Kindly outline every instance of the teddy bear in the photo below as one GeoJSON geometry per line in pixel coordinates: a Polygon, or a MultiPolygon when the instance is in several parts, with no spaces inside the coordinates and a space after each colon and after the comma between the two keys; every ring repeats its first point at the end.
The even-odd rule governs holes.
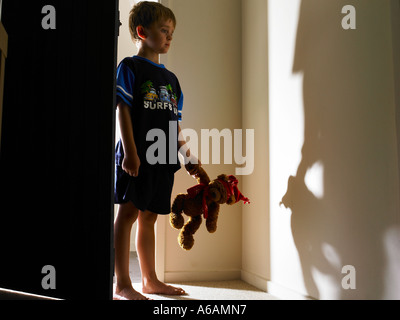
{"type": "Polygon", "coordinates": [[[198,184],[188,189],[186,194],[181,193],[177,195],[173,202],[170,217],[170,222],[171,226],[177,229],[181,229],[178,238],[178,242],[181,248],[185,250],[190,250],[194,244],[194,234],[199,228],[202,222],[202,214],[206,220],[206,227],[209,233],[214,233],[217,228],[217,222],[220,205],[225,203],[229,205],[233,205],[241,200],[245,203],[250,203],[249,199],[243,196],[237,188],[237,180],[233,175],[228,176],[224,174],[219,175],[215,180],[211,181],[205,170],[200,166],[196,166],[190,163],[185,166],[188,173],[197,179],[198,184]],[[185,225],[182,213],[185,213],[189,218],[185,225]]]}

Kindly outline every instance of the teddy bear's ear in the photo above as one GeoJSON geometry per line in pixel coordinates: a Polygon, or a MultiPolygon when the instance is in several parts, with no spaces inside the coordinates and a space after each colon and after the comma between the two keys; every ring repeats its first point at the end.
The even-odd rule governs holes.
{"type": "Polygon", "coordinates": [[[218,179],[225,180],[223,181],[228,181],[228,179],[226,175],[225,174],[221,174],[216,178],[218,179]]]}

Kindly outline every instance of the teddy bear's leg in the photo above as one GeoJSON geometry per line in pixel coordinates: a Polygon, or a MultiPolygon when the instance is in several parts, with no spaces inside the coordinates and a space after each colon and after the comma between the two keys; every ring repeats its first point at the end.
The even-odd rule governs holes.
{"type": "Polygon", "coordinates": [[[208,216],[206,220],[206,227],[209,233],[213,233],[216,231],[217,227],[217,222],[219,210],[219,204],[213,203],[209,206],[208,216]]]}
{"type": "Polygon", "coordinates": [[[177,229],[181,229],[183,227],[184,223],[184,219],[182,215],[183,207],[186,196],[185,194],[178,194],[175,199],[172,205],[172,211],[170,214],[170,222],[171,226],[177,229]]]}
{"type": "Polygon", "coordinates": [[[190,250],[193,246],[194,242],[194,238],[193,236],[200,226],[202,221],[201,215],[199,215],[194,217],[190,217],[188,221],[183,228],[180,233],[178,237],[178,241],[180,246],[185,250],[190,250]]]}

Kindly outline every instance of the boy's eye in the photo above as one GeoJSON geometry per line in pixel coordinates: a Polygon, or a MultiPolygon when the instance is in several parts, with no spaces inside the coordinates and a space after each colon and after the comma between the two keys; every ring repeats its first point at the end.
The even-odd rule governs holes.
{"type": "MultiPolygon", "coordinates": [[[[167,35],[169,34],[169,31],[168,29],[161,29],[161,32],[167,35]]],[[[173,36],[173,31],[171,34],[170,32],[170,36],[173,36]]]]}

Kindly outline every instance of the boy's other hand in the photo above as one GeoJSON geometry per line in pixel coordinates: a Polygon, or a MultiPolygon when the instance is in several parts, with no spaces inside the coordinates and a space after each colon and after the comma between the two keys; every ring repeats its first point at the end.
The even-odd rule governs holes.
{"type": "Polygon", "coordinates": [[[124,160],[123,158],[122,166],[123,170],[133,177],[137,177],[139,172],[140,162],[140,160],[137,154],[133,155],[134,156],[129,157],[125,155],[124,160]]]}
{"type": "Polygon", "coordinates": [[[185,166],[186,171],[190,174],[188,175],[194,175],[198,174],[199,170],[200,166],[201,168],[201,163],[199,159],[197,163],[195,161],[194,163],[190,162],[187,164],[185,166]]]}

